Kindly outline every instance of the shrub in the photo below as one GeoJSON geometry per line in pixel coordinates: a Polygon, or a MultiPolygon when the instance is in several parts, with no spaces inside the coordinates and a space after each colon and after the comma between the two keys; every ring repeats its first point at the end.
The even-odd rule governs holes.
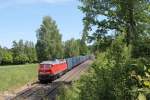
{"type": "Polygon", "coordinates": [[[5,51],[4,53],[3,51],[2,58],[2,64],[12,64],[13,63],[13,59],[12,54],[11,52],[5,51]]]}
{"type": "Polygon", "coordinates": [[[28,59],[27,55],[23,54],[21,54],[19,55],[15,57],[14,56],[14,60],[13,58],[15,64],[24,64],[29,62],[29,57],[28,59]]]}
{"type": "Polygon", "coordinates": [[[2,61],[2,55],[0,51],[0,65],[2,61]]]}

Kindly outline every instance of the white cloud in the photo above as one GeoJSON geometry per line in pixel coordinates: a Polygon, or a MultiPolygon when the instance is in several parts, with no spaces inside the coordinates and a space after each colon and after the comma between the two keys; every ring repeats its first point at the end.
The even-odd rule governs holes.
{"type": "Polygon", "coordinates": [[[34,4],[43,3],[52,4],[56,4],[68,2],[72,1],[74,0],[0,0],[0,8],[4,8],[10,6],[18,4],[34,4]]]}
{"type": "Polygon", "coordinates": [[[6,3],[20,3],[18,4],[23,3],[60,3],[65,2],[72,1],[74,0],[0,0],[0,3],[3,3],[1,4],[6,3]]]}

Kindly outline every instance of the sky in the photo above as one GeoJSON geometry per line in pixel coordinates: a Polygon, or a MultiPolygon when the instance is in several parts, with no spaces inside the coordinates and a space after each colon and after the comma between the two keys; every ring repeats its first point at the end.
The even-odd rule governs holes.
{"type": "Polygon", "coordinates": [[[80,38],[83,27],[82,19],[84,15],[82,13],[78,8],[79,3],[80,4],[78,0],[0,0],[0,44],[3,48],[4,46],[10,48],[11,48],[12,44],[12,41],[15,40],[17,41],[21,39],[25,40],[34,41],[32,42],[36,43],[36,31],[40,26],[42,23],[42,18],[45,16],[51,16],[53,20],[55,20],[58,26],[59,30],[62,35],[62,40],[64,41],[68,40],[72,38],[80,38]]]}

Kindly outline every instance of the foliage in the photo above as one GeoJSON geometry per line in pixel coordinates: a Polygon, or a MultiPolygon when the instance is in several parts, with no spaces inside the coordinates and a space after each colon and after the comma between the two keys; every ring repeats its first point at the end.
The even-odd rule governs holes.
{"type": "Polygon", "coordinates": [[[60,34],[55,21],[51,20],[53,19],[47,16],[43,18],[43,22],[40,28],[38,29],[37,34],[37,42],[36,46],[37,56],[39,61],[53,59],[58,58],[62,58],[63,56],[63,51],[61,38],[61,34],[60,34]]]}
{"type": "Polygon", "coordinates": [[[76,39],[76,40],[73,38],[69,40],[65,41],[64,46],[65,57],[71,57],[81,55],[87,55],[89,53],[89,49],[86,43],[86,39],[84,38],[86,38],[83,34],[82,39],[76,39]]]}
{"type": "Polygon", "coordinates": [[[0,45],[0,65],[2,61],[2,49],[0,45]]]}
{"type": "Polygon", "coordinates": [[[76,56],[80,54],[80,40],[71,39],[71,40],[66,41],[65,44],[65,56],[67,57],[71,57],[76,56]]]}
{"type": "Polygon", "coordinates": [[[35,48],[33,43],[29,41],[24,42],[23,40],[19,40],[19,42],[13,41],[13,46],[11,52],[12,50],[13,56],[13,63],[15,64],[19,64],[32,63],[37,61],[36,52],[35,48]]]}
{"type": "Polygon", "coordinates": [[[150,93],[150,89],[149,91],[150,85],[150,72],[148,71],[150,68],[149,64],[150,66],[150,64],[148,60],[144,58],[139,58],[137,59],[133,59],[131,60],[127,63],[126,64],[127,68],[126,66],[126,72],[128,72],[128,84],[130,87],[131,92],[133,97],[137,98],[138,97],[139,99],[140,95],[141,95],[146,98],[149,99],[150,99],[150,97],[148,97],[150,93]]]}
{"type": "Polygon", "coordinates": [[[108,58],[115,61],[117,63],[125,63],[126,61],[127,60],[131,58],[131,53],[130,55],[131,50],[131,46],[130,48],[131,44],[130,46],[127,47],[125,44],[124,39],[124,35],[120,35],[118,36],[117,36],[115,40],[112,42],[111,47],[107,50],[108,54],[108,58]]]}
{"type": "Polygon", "coordinates": [[[78,0],[82,3],[80,8],[85,15],[83,20],[84,24],[84,31],[89,34],[90,40],[94,42],[94,46],[98,50],[102,50],[100,47],[105,48],[104,50],[105,54],[97,56],[97,60],[95,62],[92,67],[94,71],[90,73],[95,76],[91,78],[87,75],[81,84],[86,83],[80,87],[81,93],[81,99],[92,100],[92,99],[103,100],[107,99],[108,100],[133,100],[142,98],[146,98],[145,96],[149,94],[149,71],[148,73],[149,65],[149,51],[150,53],[149,47],[150,27],[148,26],[150,23],[150,1],[148,0],[78,0]],[[95,78],[95,84],[88,84],[88,80],[93,80],[95,78]],[[104,39],[109,37],[112,37],[109,42],[104,39]],[[87,94],[89,93],[90,97],[89,98],[87,94]],[[88,89],[92,86],[93,88],[88,89]],[[103,93],[100,92],[103,91],[103,93]],[[92,37],[91,35],[92,32],[92,37]]]}
{"type": "Polygon", "coordinates": [[[13,45],[12,49],[13,55],[13,62],[16,64],[23,64],[29,61],[29,60],[26,54],[25,53],[24,49],[25,49],[23,40],[19,40],[19,42],[13,41],[13,45]]]}
{"type": "Polygon", "coordinates": [[[3,49],[2,52],[2,64],[12,64],[13,62],[13,57],[11,52],[7,49],[3,49]]]}
{"type": "Polygon", "coordinates": [[[86,43],[87,38],[86,33],[83,32],[82,37],[80,41],[80,45],[79,43],[80,47],[80,55],[87,55],[89,52],[88,47],[86,43]]]}
{"type": "Polygon", "coordinates": [[[103,53],[97,56],[97,60],[93,63],[92,68],[89,75],[86,76],[81,79],[81,85],[80,89],[81,91],[80,96],[81,100],[119,100],[125,99],[123,100],[129,100],[130,96],[129,97],[128,85],[126,85],[126,79],[127,79],[124,66],[125,64],[124,60],[126,60],[125,55],[126,55],[126,51],[123,49],[127,46],[123,45],[122,46],[122,41],[119,37],[112,45],[111,50],[109,50],[105,53],[103,53]],[[113,52],[114,54],[110,56],[111,52],[113,52]],[[115,53],[116,51],[117,55],[115,55],[115,53]]]}
{"type": "Polygon", "coordinates": [[[14,41],[13,42],[12,48],[13,56],[14,57],[18,56],[20,54],[24,54],[24,45],[23,40],[19,40],[18,42],[14,41]]]}
{"type": "Polygon", "coordinates": [[[109,36],[111,34],[109,33],[114,34],[116,31],[118,35],[118,33],[125,34],[126,37],[125,38],[127,45],[132,44],[136,44],[136,40],[142,35],[149,34],[149,31],[150,29],[148,25],[150,24],[150,19],[149,15],[150,9],[150,4],[149,0],[79,0],[82,4],[80,7],[80,8],[85,15],[84,19],[83,19],[85,31],[90,32],[92,32],[92,38],[95,42],[100,41],[104,41],[105,43],[105,37],[109,36]]]}
{"type": "Polygon", "coordinates": [[[111,45],[113,40],[111,36],[108,36],[103,39],[97,39],[93,45],[93,52],[103,52],[107,50],[111,45]]]}
{"type": "Polygon", "coordinates": [[[24,54],[20,54],[16,56],[12,59],[14,59],[14,63],[17,64],[24,64],[28,62],[29,62],[29,58],[27,57],[28,56],[24,54]]]}
{"type": "Polygon", "coordinates": [[[37,61],[37,57],[35,47],[33,42],[27,41],[26,41],[24,45],[25,47],[25,51],[24,49],[26,56],[27,54],[28,60],[29,58],[29,63],[36,62],[37,61]]]}
{"type": "MultiPolygon", "coordinates": [[[[71,100],[77,99],[80,100],[135,100],[142,97],[145,98],[149,98],[148,96],[150,91],[149,90],[149,64],[148,60],[142,58],[137,59],[131,58],[130,51],[131,47],[127,47],[124,42],[124,36],[120,35],[113,42],[111,46],[107,51],[96,56],[97,59],[95,61],[87,74],[80,79],[80,81],[75,83],[75,85],[70,88],[72,90],[63,90],[66,92],[59,97],[69,95],[70,99],[71,100]],[[69,91],[73,91],[70,94],[69,91]],[[75,94],[78,97],[74,97],[75,94]]],[[[66,100],[68,99],[63,99],[66,100]]]]}
{"type": "Polygon", "coordinates": [[[57,100],[79,100],[79,93],[80,91],[77,87],[80,85],[78,83],[74,83],[73,86],[67,85],[66,84],[62,85],[59,89],[60,94],[57,96],[57,100]]]}
{"type": "Polygon", "coordinates": [[[137,41],[137,42],[134,46],[132,52],[132,57],[136,58],[140,57],[144,57],[148,59],[149,57],[150,59],[150,37],[148,36],[144,37],[141,37],[141,39],[137,41]]]}
{"type": "Polygon", "coordinates": [[[12,64],[13,62],[12,52],[7,48],[6,47],[2,48],[0,46],[0,64],[4,64],[2,65],[7,64],[12,64]]]}

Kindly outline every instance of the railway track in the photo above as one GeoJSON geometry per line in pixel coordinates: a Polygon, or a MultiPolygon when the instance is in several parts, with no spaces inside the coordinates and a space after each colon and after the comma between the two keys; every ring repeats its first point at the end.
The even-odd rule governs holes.
{"type": "Polygon", "coordinates": [[[19,100],[20,95],[23,99],[27,99],[25,98],[28,97],[32,95],[37,89],[37,85],[39,84],[36,84],[36,85],[26,89],[17,94],[12,100],[19,100]]]}
{"type": "Polygon", "coordinates": [[[82,66],[88,66],[89,62],[90,61],[87,61],[85,62],[77,67],[76,67],[72,70],[68,72],[60,78],[56,80],[51,83],[47,84],[40,84],[38,83],[34,86],[30,88],[23,91],[15,96],[12,100],[46,100],[44,99],[49,100],[55,100],[54,97],[55,93],[56,95],[55,91],[56,93],[58,89],[62,84],[64,82],[69,82],[73,80],[75,76],[78,76],[80,72],[81,73],[83,70],[84,72],[85,67],[82,66]]]}
{"type": "MultiPolygon", "coordinates": [[[[72,80],[71,79],[74,75],[78,75],[76,74],[82,72],[82,70],[85,68],[83,67],[79,68],[77,69],[79,70],[73,70],[72,74],[70,75],[69,75],[61,80],[62,81],[68,82],[72,80]]],[[[37,100],[43,100],[48,98],[48,96],[50,100],[50,97],[49,97],[52,93],[53,95],[53,92],[57,91],[57,89],[63,84],[58,84],[58,85],[51,89],[48,93],[43,96],[44,97],[37,100]]],[[[59,80],[54,81],[57,82],[59,80]]],[[[82,66],[84,66],[83,64],[82,66]]],[[[53,99],[52,98],[52,100],[53,100],[53,99]]]]}

